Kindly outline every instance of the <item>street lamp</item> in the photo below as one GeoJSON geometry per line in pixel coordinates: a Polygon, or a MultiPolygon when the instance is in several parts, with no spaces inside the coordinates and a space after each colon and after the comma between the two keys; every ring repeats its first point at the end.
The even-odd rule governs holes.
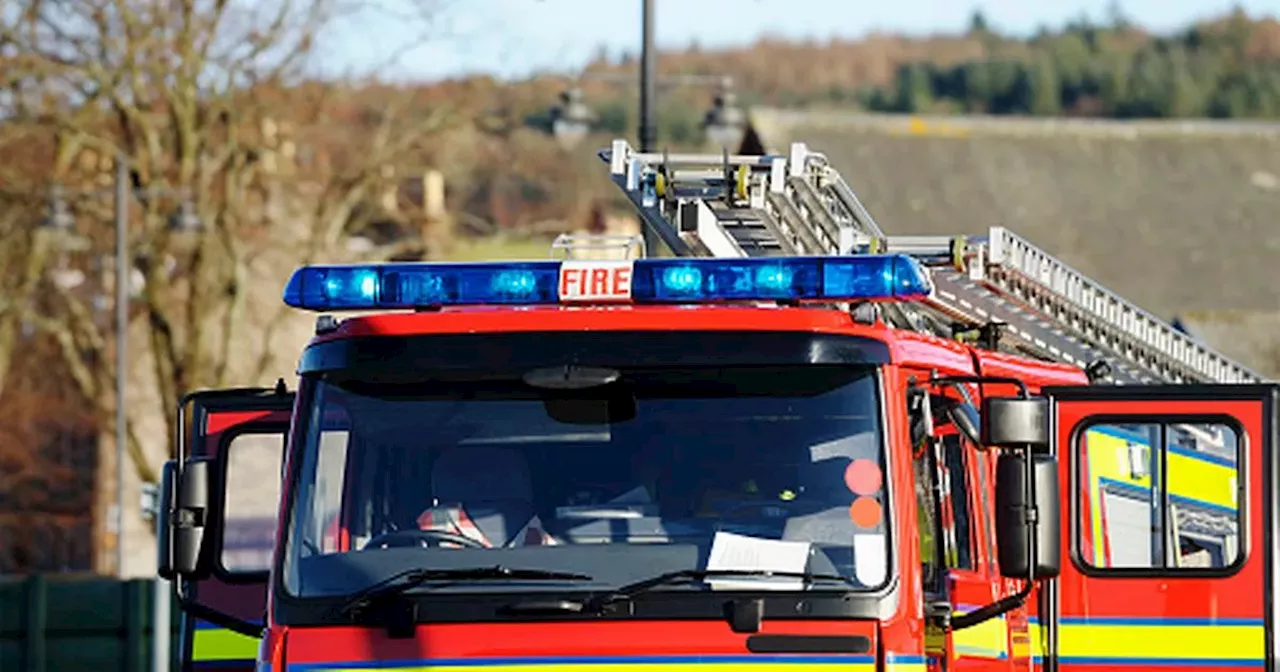
{"type": "MultiPolygon", "coordinates": [[[[656,67],[655,28],[655,0],[642,0],[641,17],[641,47],[639,75],[639,133],[640,151],[646,153],[655,151],[654,145],[657,135],[657,125],[654,116],[654,108],[656,104],[656,92],[655,71],[656,67]]],[[[645,239],[646,249],[656,249],[657,238],[648,226],[641,228],[645,239]]]]}
{"type": "Polygon", "coordinates": [[[703,127],[709,139],[717,145],[731,152],[736,152],[745,133],[746,125],[746,115],[738,105],[736,95],[732,90],[732,80],[726,77],[721,82],[711,108],[704,117],[703,127]]]}
{"type": "Polygon", "coordinates": [[[51,231],[62,232],[67,232],[74,228],[74,218],[71,214],[63,196],[62,186],[54,183],[50,191],[46,215],[41,223],[41,227],[51,231]]]}
{"type": "Polygon", "coordinates": [[[194,233],[200,231],[203,227],[203,222],[199,217],[195,210],[195,206],[188,200],[184,199],[180,203],[177,209],[172,213],[168,219],[168,226],[171,231],[183,233],[194,233]]]}
{"type": "Polygon", "coordinates": [[[581,89],[575,86],[568,89],[560,94],[560,104],[551,110],[552,128],[552,133],[565,149],[569,149],[575,146],[589,133],[591,126],[595,120],[595,114],[583,101],[583,95],[581,89]]]}
{"type": "MultiPolygon", "coordinates": [[[[116,498],[114,519],[117,545],[116,575],[122,578],[125,555],[123,542],[124,508],[124,468],[127,442],[126,419],[127,342],[130,263],[127,256],[128,200],[131,195],[161,196],[169,193],[158,189],[131,190],[128,168],[124,156],[117,155],[114,181],[115,231],[115,248],[116,368],[116,498]]],[[[74,228],[75,222],[65,201],[61,185],[54,184],[50,191],[48,212],[42,223],[43,227],[51,231],[67,232],[74,228]]],[[[185,200],[167,220],[172,231],[196,232],[204,226],[191,203],[185,200]]],[[[106,195],[99,191],[87,191],[84,195],[95,196],[106,195]]]]}
{"type": "MultiPolygon", "coordinates": [[[[652,56],[642,59],[640,101],[639,110],[640,116],[641,152],[652,152],[655,143],[656,127],[653,117],[653,103],[657,86],[703,86],[714,82],[719,86],[711,109],[705,114],[702,126],[708,137],[715,144],[735,152],[745,133],[747,115],[738,107],[736,96],[731,89],[732,79],[724,76],[685,74],[655,76],[652,72],[652,56]]],[[[576,84],[560,95],[560,102],[550,110],[552,135],[567,149],[577,145],[587,133],[596,116],[584,101],[581,89],[576,84]]],[[[585,73],[579,79],[620,83],[634,81],[628,76],[612,73],[585,73]]],[[[646,250],[658,250],[661,242],[649,226],[642,226],[642,233],[646,250]]],[[[645,0],[645,44],[652,42],[652,0],[645,0]]]]}

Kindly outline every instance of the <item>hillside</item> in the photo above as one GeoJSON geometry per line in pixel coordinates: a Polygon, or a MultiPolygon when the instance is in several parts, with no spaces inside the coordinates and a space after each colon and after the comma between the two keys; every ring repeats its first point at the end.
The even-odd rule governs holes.
{"type": "MultiPolygon", "coordinates": [[[[919,39],[876,33],[863,39],[796,42],[763,39],[740,49],[705,51],[696,47],[659,54],[659,68],[663,74],[698,73],[732,75],[744,101],[790,108],[856,104],[870,110],[921,113],[989,113],[1143,118],[1208,116],[1231,118],[1280,116],[1280,20],[1236,12],[1168,34],[1153,34],[1117,15],[1100,22],[1081,19],[1057,29],[1044,28],[1027,40],[1003,35],[978,13],[967,31],[919,39]]],[[[635,61],[626,57],[618,63],[600,59],[586,67],[586,73],[620,75],[634,71],[635,61]]],[[[672,93],[678,97],[695,96],[697,92],[672,93]]]]}

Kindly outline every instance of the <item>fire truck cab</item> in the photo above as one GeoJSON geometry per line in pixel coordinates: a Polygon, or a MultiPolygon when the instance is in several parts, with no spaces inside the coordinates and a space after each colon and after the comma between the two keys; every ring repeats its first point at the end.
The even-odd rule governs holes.
{"type": "Polygon", "coordinates": [[[182,401],[179,457],[164,467],[159,573],[173,580],[184,615],[182,669],[322,670],[487,668],[493,672],[758,669],[907,670],[1215,670],[1275,667],[1275,392],[1273,385],[1092,385],[1082,367],[1018,356],[888,325],[880,310],[924,298],[935,290],[927,270],[909,254],[312,266],[297,270],[283,294],[288,305],[320,313],[314,337],[300,355],[297,387],[196,392],[182,401]]]}

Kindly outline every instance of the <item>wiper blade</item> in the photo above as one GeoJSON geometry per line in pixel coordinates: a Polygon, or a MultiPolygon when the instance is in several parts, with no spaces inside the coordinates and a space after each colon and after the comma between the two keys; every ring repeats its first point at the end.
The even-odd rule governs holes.
{"type": "Polygon", "coordinates": [[[593,577],[583,574],[534,569],[511,568],[500,565],[491,566],[460,568],[413,568],[399,572],[358,592],[332,610],[331,616],[347,616],[384,598],[401,594],[430,582],[437,581],[461,582],[495,580],[548,581],[592,581],[593,577]]]}
{"type": "Polygon", "coordinates": [[[628,600],[637,595],[665,585],[686,581],[703,581],[709,579],[735,577],[801,579],[805,587],[818,582],[837,582],[853,587],[860,587],[856,582],[845,576],[829,574],[815,574],[807,572],[783,572],[763,570],[680,570],[657,575],[653,577],[621,586],[614,590],[591,599],[584,603],[584,610],[596,612],[613,603],[628,600]]]}

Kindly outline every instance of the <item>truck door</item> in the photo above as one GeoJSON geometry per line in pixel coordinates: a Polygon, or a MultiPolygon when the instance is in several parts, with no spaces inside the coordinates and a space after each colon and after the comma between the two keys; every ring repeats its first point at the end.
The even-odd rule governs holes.
{"type": "MultiPolygon", "coordinates": [[[[189,451],[192,456],[221,456],[224,471],[217,480],[223,486],[210,493],[211,498],[221,498],[226,510],[222,524],[209,530],[206,542],[221,550],[213,561],[212,577],[188,585],[189,596],[204,605],[248,621],[262,623],[265,615],[267,578],[274,546],[285,442],[295,395],[280,382],[275,389],[218,390],[195,393],[186,398],[183,409],[190,412],[189,451]]],[[[181,631],[181,656],[183,672],[207,669],[254,671],[260,640],[219,626],[184,610],[181,631]]]]}
{"type": "Polygon", "coordinates": [[[1039,633],[1033,640],[1047,669],[1068,672],[1108,669],[1223,669],[1276,667],[1273,597],[1276,487],[1272,470],[1276,387],[1260,385],[1183,385],[1179,386],[1046,388],[1051,401],[1062,492],[1066,498],[1063,547],[1068,558],[1042,606],[1039,633]]]}

